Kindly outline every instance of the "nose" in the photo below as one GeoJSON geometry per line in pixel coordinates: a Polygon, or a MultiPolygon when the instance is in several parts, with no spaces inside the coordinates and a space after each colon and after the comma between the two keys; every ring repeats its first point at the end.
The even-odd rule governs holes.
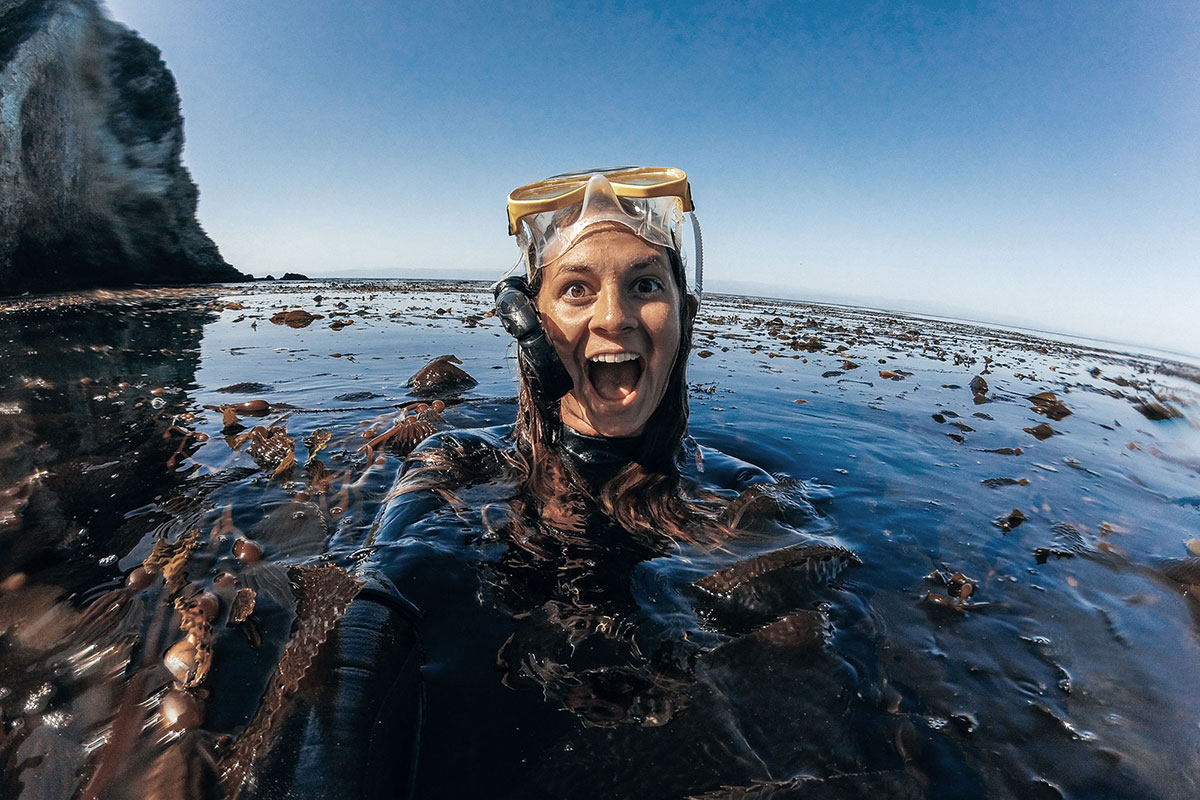
{"type": "Polygon", "coordinates": [[[618,287],[605,284],[599,292],[594,306],[591,321],[592,329],[607,333],[614,333],[632,328],[636,323],[636,317],[632,299],[623,292],[618,287]]]}

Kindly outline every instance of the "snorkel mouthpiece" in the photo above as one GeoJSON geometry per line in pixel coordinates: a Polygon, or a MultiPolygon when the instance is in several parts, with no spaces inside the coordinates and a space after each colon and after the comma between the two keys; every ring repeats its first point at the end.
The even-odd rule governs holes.
{"type": "Polygon", "coordinates": [[[551,344],[547,339],[532,301],[530,289],[526,280],[518,275],[503,279],[494,285],[493,290],[496,301],[496,311],[505,330],[516,339],[521,352],[534,373],[534,388],[544,402],[554,402],[568,393],[573,387],[573,382],[551,344]]]}

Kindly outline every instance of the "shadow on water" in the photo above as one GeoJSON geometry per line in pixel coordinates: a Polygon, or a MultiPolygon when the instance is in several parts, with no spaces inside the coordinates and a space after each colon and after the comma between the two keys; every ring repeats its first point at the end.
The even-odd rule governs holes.
{"type": "Polygon", "coordinates": [[[17,798],[440,796],[583,797],[1195,797],[1200,698],[1200,435],[1195,424],[1200,373],[1191,366],[940,321],[771,301],[708,297],[698,321],[690,379],[691,431],[710,458],[694,457],[700,483],[729,502],[721,519],[739,533],[722,548],[654,548],[598,523],[580,537],[536,530],[518,543],[509,527],[511,488],[501,477],[402,511],[395,525],[379,517],[402,457],[431,432],[511,423],[516,379],[511,350],[478,286],[454,284],[280,284],[264,288],[137,291],[15,301],[0,312],[0,795],[17,798]],[[777,473],[780,482],[739,494],[721,483],[717,450],[777,473]]]}
{"type": "Polygon", "coordinates": [[[50,314],[34,309],[0,315],[0,336],[6,344],[0,352],[0,374],[7,377],[0,396],[0,475],[5,487],[0,514],[6,533],[0,544],[0,559],[8,572],[37,572],[53,580],[57,568],[77,581],[82,565],[110,553],[127,551],[136,540],[116,536],[128,512],[150,502],[161,490],[180,480],[176,468],[184,469],[190,441],[175,420],[186,411],[186,392],[193,387],[203,325],[216,317],[200,302],[164,300],[143,302],[98,302],[67,305],[50,314]]]}

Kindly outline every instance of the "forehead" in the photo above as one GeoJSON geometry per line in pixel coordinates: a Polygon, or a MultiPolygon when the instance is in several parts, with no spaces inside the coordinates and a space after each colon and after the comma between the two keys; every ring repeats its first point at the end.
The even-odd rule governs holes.
{"type": "Polygon", "coordinates": [[[628,230],[614,228],[590,232],[581,237],[565,253],[545,266],[543,275],[544,279],[551,280],[559,274],[586,272],[648,270],[669,270],[670,263],[663,248],[650,244],[628,230]]]}

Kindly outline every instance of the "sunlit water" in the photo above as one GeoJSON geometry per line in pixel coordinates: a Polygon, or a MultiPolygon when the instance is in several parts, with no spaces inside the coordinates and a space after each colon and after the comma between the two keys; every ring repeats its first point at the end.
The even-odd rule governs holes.
{"type": "MultiPolygon", "coordinates": [[[[321,749],[288,759],[299,711],[328,687],[337,624],[365,576],[394,580],[420,644],[416,661],[371,667],[418,675],[420,703],[395,703],[397,719],[380,735],[398,765],[387,796],[652,797],[933,797],[960,791],[991,797],[1196,797],[1200,772],[1200,564],[1199,372],[1188,365],[945,322],[778,301],[706,297],[690,366],[691,433],[698,443],[796,480],[744,506],[743,533],[721,550],[642,551],[608,529],[541,562],[524,557],[496,533],[508,486],[476,486],[399,528],[375,525],[413,430],[378,439],[422,402],[444,401],[421,415],[436,430],[503,425],[514,418],[515,355],[479,284],[277,284],[219,289],[102,293],[10,303],[0,317],[0,699],[4,797],[310,796],[321,791],[321,749]],[[823,570],[796,564],[723,596],[696,586],[709,573],[793,546],[842,548],[854,554],[823,570]],[[463,393],[414,398],[406,380],[432,359],[449,353],[477,383],[463,393]],[[216,407],[258,400],[270,407],[229,427],[216,407]],[[193,642],[179,689],[162,658],[193,642]],[[321,314],[302,328],[270,322],[279,311],[321,314]],[[217,598],[204,613],[198,591],[217,598]]],[[[383,696],[338,712],[370,726],[383,696]]]]}

